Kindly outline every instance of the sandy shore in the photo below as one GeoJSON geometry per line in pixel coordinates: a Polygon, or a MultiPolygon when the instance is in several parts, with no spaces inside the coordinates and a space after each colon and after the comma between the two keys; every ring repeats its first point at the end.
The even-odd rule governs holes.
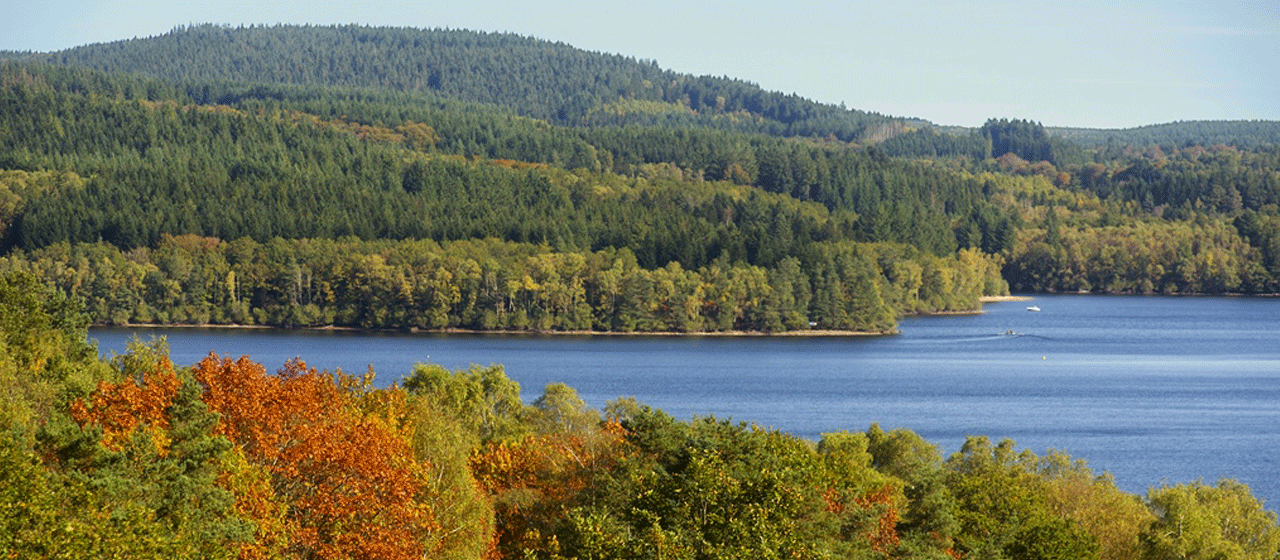
{"type": "Polygon", "coordinates": [[[1017,296],[1009,295],[1007,296],[982,296],[979,301],[982,303],[1014,302],[1030,301],[1035,298],[1028,296],[1017,296]]]}

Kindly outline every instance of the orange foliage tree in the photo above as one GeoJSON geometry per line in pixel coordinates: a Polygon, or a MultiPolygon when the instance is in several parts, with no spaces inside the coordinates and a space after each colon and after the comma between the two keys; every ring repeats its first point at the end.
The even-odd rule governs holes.
{"type": "Polygon", "coordinates": [[[118,383],[101,381],[87,402],[79,399],[71,404],[71,411],[74,418],[82,424],[94,424],[103,428],[102,444],[109,449],[116,450],[140,427],[148,432],[160,455],[164,455],[167,451],[169,422],[167,411],[171,405],[181,383],[167,358],[162,358],[138,378],[118,383]]]}
{"type": "MultiPolygon", "coordinates": [[[[218,483],[236,495],[236,513],[255,522],[255,537],[239,550],[242,559],[288,557],[326,559],[416,559],[437,551],[423,546],[435,529],[431,506],[424,500],[426,485],[423,466],[416,460],[403,425],[404,394],[398,389],[362,394],[369,381],[340,376],[339,383],[296,360],[286,364],[275,376],[267,375],[263,367],[245,357],[235,360],[210,354],[192,370],[202,390],[200,400],[219,416],[213,434],[226,437],[234,446],[219,461],[218,483]]],[[[168,454],[175,399],[183,382],[165,356],[150,363],[134,364],[128,378],[118,383],[102,382],[88,399],[72,403],[72,415],[83,424],[100,426],[103,446],[116,451],[140,430],[149,436],[159,457],[168,454]]]]}
{"type": "MultiPolygon", "coordinates": [[[[194,367],[195,378],[206,387],[205,402],[221,416],[217,432],[233,441],[248,462],[264,472],[271,488],[269,497],[257,484],[258,491],[238,496],[244,501],[268,499],[287,505],[289,538],[285,554],[305,558],[397,559],[421,558],[425,553],[421,535],[431,532],[432,508],[418,499],[425,485],[421,470],[399,426],[384,414],[368,414],[359,408],[353,395],[299,360],[290,361],[274,376],[267,375],[261,365],[243,357],[236,361],[211,354],[194,367]]],[[[242,514],[275,515],[261,504],[240,503],[242,514]]],[[[259,555],[251,546],[242,556],[259,555]]]]}

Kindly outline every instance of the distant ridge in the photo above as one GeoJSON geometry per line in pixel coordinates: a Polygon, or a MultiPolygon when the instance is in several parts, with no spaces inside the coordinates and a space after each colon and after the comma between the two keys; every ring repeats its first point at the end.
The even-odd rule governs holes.
{"type": "Polygon", "coordinates": [[[1210,146],[1215,145],[1233,145],[1246,150],[1269,144],[1280,145],[1280,121],[1256,120],[1191,120],[1149,125],[1125,129],[1099,129],[1056,127],[1046,128],[1051,135],[1066,139],[1086,147],[1105,146],[1109,143],[1141,145],[1169,145],[1177,147],[1192,145],[1210,146]]]}
{"type": "MultiPolygon", "coordinates": [[[[1264,120],[1187,120],[1125,128],[1089,128],[1044,126],[1049,135],[1067,140],[1087,148],[1105,146],[1109,143],[1142,145],[1167,144],[1179,146],[1224,144],[1249,149],[1268,144],[1280,144],[1280,121],[1264,120]]],[[[947,126],[925,123],[922,128],[957,138],[979,133],[980,127],[947,126]]]]}
{"type": "Polygon", "coordinates": [[[265,26],[233,27],[207,24],[176,28],[164,35],[77,47],[53,53],[9,53],[9,57],[89,68],[114,73],[144,74],[168,81],[226,81],[382,88],[403,91],[433,91],[451,97],[497,105],[524,115],[568,125],[682,124],[790,136],[831,137],[847,142],[886,137],[902,127],[902,120],[810,101],[797,96],[765,91],[755,84],[736,79],[680,74],[660,68],[656,62],[578,49],[567,44],[511,34],[456,30],[356,26],[265,26]]]}
{"type": "MultiPolygon", "coordinates": [[[[950,136],[966,136],[978,129],[936,125],[920,117],[898,118],[811,101],[792,94],[766,91],[753,83],[728,77],[694,76],[663,69],[654,61],[580,49],[564,43],[502,32],[351,25],[314,26],[310,25],[240,26],[198,24],[178,27],[162,35],[86,45],[49,53],[0,51],[0,58],[76,66],[108,72],[146,75],[172,82],[214,81],[356,87],[409,92],[429,91],[454,98],[499,106],[522,115],[564,125],[644,125],[691,126],[793,137],[833,138],[840,141],[875,144],[913,130],[933,130],[950,136]]],[[[1191,120],[1120,129],[1045,127],[1049,134],[1087,148],[1111,145],[1232,145],[1247,149],[1280,143],[1280,121],[1252,120],[1205,121],[1191,120]]]]}

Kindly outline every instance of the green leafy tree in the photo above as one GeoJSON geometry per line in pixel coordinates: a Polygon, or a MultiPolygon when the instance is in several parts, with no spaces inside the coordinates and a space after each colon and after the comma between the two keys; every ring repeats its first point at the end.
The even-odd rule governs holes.
{"type": "Polygon", "coordinates": [[[465,370],[452,371],[437,365],[419,364],[402,382],[403,387],[412,395],[424,398],[462,423],[481,442],[519,439],[528,432],[528,407],[520,399],[520,385],[508,378],[500,364],[486,367],[474,365],[465,370]]]}
{"type": "Polygon", "coordinates": [[[1008,558],[1012,560],[1099,558],[1099,546],[1095,537],[1070,520],[1056,513],[1048,506],[1044,481],[1037,473],[1039,458],[1029,451],[1016,452],[1012,441],[1007,439],[994,446],[984,437],[969,437],[959,453],[954,454],[948,461],[948,484],[957,501],[960,530],[956,539],[958,548],[967,555],[989,558],[1008,558]]]}
{"type": "Polygon", "coordinates": [[[947,476],[938,447],[909,430],[899,429],[886,432],[874,423],[866,432],[867,450],[871,457],[871,466],[880,472],[903,481],[904,493],[907,502],[902,512],[898,530],[902,534],[900,550],[905,555],[939,558],[951,550],[959,528],[957,503],[946,483],[947,476]]]}
{"type": "Polygon", "coordinates": [[[1211,487],[1200,482],[1151,489],[1147,498],[1156,520],[1142,536],[1144,559],[1272,559],[1280,555],[1280,530],[1275,513],[1264,509],[1244,484],[1231,480],[1223,480],[1211,487]]]}

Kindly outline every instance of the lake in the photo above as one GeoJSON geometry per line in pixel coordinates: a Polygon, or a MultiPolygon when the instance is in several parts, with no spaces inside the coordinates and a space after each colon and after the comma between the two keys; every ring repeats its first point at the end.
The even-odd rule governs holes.
{"type": "Polygon", "coordinates": [[[987,304],[985,314],[905,318],[899,335],[883,337],[732,337],[476,335],[181,328],[94,328],[89,332],[104,353],[123,352],[128,337],[167,336],[174,362],[192,364],[211,352],[236,357],[247,354],[272,370],[298,355],[314,367],[360,373],[373,366],[383,387],[399,379],[422,361],[457,369],[472,364],[503,364],[531,402],[547,383],[562,382],[574,387],[592,407],[628,395],[682,419],[706,414],[753,422],[812,439],[835,430],[861,431],[876,421],[885,429],[909,428],[951,453],[971,434],[1014,439],[1019,447],[1040,453],[1057,448],[1113,474],[1121,489],[1139,494],[1158,484],[1234,478],[1246,483],[1273,509],[1280,496],[1280,334],[1280,298],[1036,295],[1033,301],[987,304]]]}

